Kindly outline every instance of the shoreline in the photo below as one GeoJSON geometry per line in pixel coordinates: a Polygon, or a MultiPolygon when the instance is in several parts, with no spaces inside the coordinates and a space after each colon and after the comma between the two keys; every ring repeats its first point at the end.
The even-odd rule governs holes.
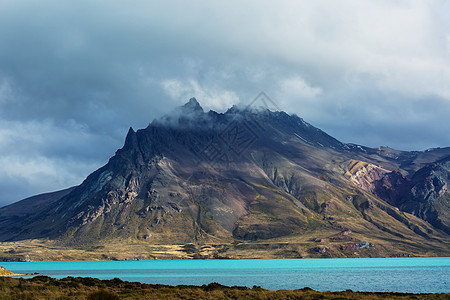
{"type": "Polygon", "coordinates": [[[265,258],[261,257],[253,258],[254,257],[246,258],[242,257],[236,258],[166,258],[144,259],[74,259],[52,260],[19,260],[15,259],[7,260],[0,261],[0,263],[17,263],[50,262],[116,262],[139,261],[226,261],[253,260],[328,260],[337,259],[341,260],[352,259],[413,259],[436,258],[450,258],[450,256],[442,255],[444,256],[397,256],[375,257],[308,257],[294,258],[290,257],[282,258],[265,258]]]}
{"type": "Polygon", "coordinates": [[[0,277],[15,277],[30,276],[38,276],[38,274],[23,274],[17,273],[19,274],[14,273],[12,274],[4,274],[0,275],[0,277]]]}

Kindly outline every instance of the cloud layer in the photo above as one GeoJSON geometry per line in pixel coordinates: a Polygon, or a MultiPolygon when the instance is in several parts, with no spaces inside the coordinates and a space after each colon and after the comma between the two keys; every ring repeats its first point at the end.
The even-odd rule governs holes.
{"type": "Polygon", "coordinates": [[[152,120],[195,96],[206,109],[223,110],[235,103],[248,103],[261,91],[265,91],[282,109],[300,116],[343,141],[373,146],[384,145],[407,150],[419,150],[440,146],[450,146],[449,116],[450,106],[450,3],[446,1],[258,1],[235,2],[231,1],[83,1],[29,0],[19,1],[5,0],[0,3],[0,206],[34,194],[59,189],[78,184],[92,171],[106,162],[122,144],[128,127],[143,128],[152,120]]]}

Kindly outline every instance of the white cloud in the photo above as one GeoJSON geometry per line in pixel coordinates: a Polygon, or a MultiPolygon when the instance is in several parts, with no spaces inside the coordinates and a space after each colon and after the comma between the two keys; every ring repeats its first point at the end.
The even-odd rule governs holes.
{"type": "Polygon", "coordinates": [[[104,164],[119,146],[113,138],[107,135],[91,133],[85,124],[78,124],[73,120],[69,120],[63,124],[57,124],[50,120],[42,122],[33,121],[23,122],[0,120],[0,191],[0,206],[7,203],[35,194],[58,190],[79,184],[92,172],[104,164]]]}
{"type": "Polygon", "coordinates": [[[284,99],[287,98],[291,98],[295,97],[298,100],[308,99],[312,99],[316,97],[322,93],[322,89],[318,87],[314,87],[306,83],[304,79],[298,76],[287,78],[280,81],[280,98],[284,99]]]}
{"type": "MultiPolygon", "coordinates": [[[[100,166],[96,163],[87,163],[65,158],[61,159],[50,158],[38,155],[29,157],[14,155],[0,156],[0,172],[2,180],[20,181],[25,186],[29,186],[33,188],[35,193],[40,193],[62,189],[79,184],[84,180],[86,176],[100,166]]],[[[11,201],[19,199],[7,199],[11,201]]]]}

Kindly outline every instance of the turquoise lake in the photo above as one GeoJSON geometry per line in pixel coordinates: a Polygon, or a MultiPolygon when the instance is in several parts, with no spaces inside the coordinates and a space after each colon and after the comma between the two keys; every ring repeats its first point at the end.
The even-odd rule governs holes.
{"type": "Polygon", "coordinates": [[[354,258],[350,259],[273,259],[251,260],[198,260],[144,261],[87,261],[65,262],[1,262],[0,264],[11,271],[19,273],[37,273],[57,278],[61,278],[69,276],[95,277],[101,279],[111,279],[116,277],[128,281],[136,281],[144,283],[176,285],[184,284],[193,285],[200,285],[215,282],[230,286],[236,285],[252,287],[254,285],[273,290],[282,289],[296,289],[307,287],[320,291],[337,291],[349,289],[356,291],[397,292],[422,293],[435,293],[450,292],[450,258],[354,258]]]}

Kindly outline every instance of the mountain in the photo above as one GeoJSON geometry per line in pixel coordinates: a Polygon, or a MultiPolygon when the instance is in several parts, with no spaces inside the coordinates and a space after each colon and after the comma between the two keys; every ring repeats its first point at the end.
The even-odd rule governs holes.
{"type": "Polygon", "coordinates": [[[89,175],[81,185],[63,191],[32,197],[0,209],[0,237],[5,250],[0,249],[0,258],[11,259],[25,253],[33,258],[72,259],[73,255],[54,254],[62,249],[82,252],[80,258],[91,257],[126,259],[133,258],[175,258],[304,257],[328,257],[438,255],[449,255],[449,174],[450,147],[411,152],[382,147],[376,149],[339,141],[295,115],[265,109],[232,107],[224,113],[205,112],[194,97],[172,113],[154,121],[146,128],[136,131],[130,127],[123,147],[116,152],[106,165],[89,175]],[[38,255],[24,246],[27,241],[37,248],[47,249],[38,255]]]}

